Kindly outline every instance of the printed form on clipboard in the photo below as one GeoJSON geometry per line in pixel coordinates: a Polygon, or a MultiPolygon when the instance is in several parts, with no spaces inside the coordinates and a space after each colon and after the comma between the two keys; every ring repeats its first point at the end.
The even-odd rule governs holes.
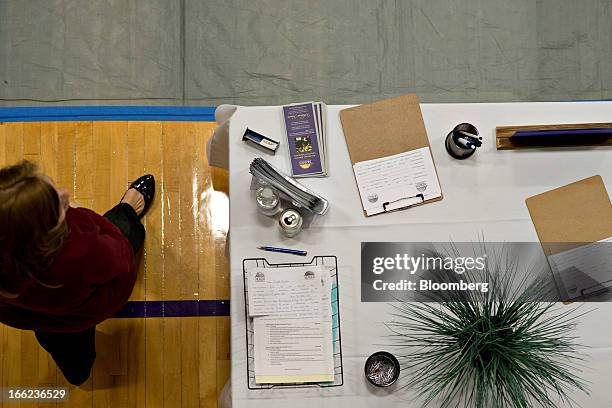
{"type": "Polygon", "coordinates": [[[364,212],[368,216],[407,208],[417,205],[424,204],[442,199],[442,192],[433,160],[417,96],[412,94],[346,109],[339,113],[364,212]]]}
{"type": "Polygon", "coordinates": [[[441,197],[441,192],[431,154],[427,146],[416,150],[377,159],[356,163],[353,167],[363,207],[367,216],[395,210],[422,203],[429,200],[441,197]]]}

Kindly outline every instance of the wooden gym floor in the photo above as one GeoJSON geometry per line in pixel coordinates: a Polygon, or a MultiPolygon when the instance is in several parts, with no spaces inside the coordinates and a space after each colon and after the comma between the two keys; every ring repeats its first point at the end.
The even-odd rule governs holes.
{"type": "MultiPolygon", "coordinates": [[[[205,145],[215,125],[207,122],[124,122],[60,122],[0,123],[0,166],[14,163],[24,158],[35,162],[61,186],[69,188],[76,203],[102,213],[120,200],[129,182],[144,173],[153,173],[157,180],[156,202],[145,219],[147,236],[137,281],[131,300],[141,301],[176,300],[229,300],[228,263],[224,252],[229,213],[227,172],[209,167],[205,155],[205,145]]],[[[216,407],[217,396],[230,375],[229,316],[207,316],[203,317],[177,317],[110,319],[97,327],[97,359],[91,378],[79,388],[71,387],[70,402],[57,402],[57,407],[216,407]]],[[[32,332],[16,330],[0,324],[0,387],[34,387],[67,385],[66,381],[49,356],[37,343],[32,332]]],[[[0,403],[2,407],[56,406],[48,403],[0,403]]]]}

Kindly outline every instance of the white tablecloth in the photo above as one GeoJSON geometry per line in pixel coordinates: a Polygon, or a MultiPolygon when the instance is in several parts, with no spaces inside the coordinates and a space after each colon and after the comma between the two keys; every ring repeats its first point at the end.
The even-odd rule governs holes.
{"type": "MultiPolygon", "coordinates": [[[[488,241],[537,241],[537,236],[524,201],[528,197],[597,174],[602,176],[610,192],[612,181],[612,148],[589,148],[512,151],[496,151],[494,136],[495,126],[529,124],[607,122],[612,121],[612,102],[558,103],[442,104],[425,104],[421,106],[444,197],[443,201],[366,219],[363,215],[338,113],[345,106],[328,106],[329,178],[303,179],[304,184],[328,199],[331,204],[328,214],[318,219],[316,224],[293,239],[282,237],[273,220],[258,213],[249,188],[251,177],[248,171],[251,160],[259,155],[288,173],[289,163],[280,107],[240,107],[230,121],[230,247],[231,259],[232,395],[234,407],[324,407],[413,406],[411,392],[375,389],[367,384],[363,374],[363,365],[367,356],[383,347],[385,331],[383,324],[388,315],[389,304],[360,302],[360,242],[365,241],[477,241],[482,237],[488,241]],[[272,262],[296,262],[296,256],[264,252],[255,249],[260,245],[286,246],[308,250],[309,255],[337,255],[339,269],[344,385],[336,388],[253,390],[247,389],[244,298],[243,291],[242,259],[252,257],[265,257],[272,262]],[[445,152],[444,139],[450,130],[460,122],[470,122],[480,130],[484,144],[472,158],[462,161],[454,160],[445,152]],[[240,141],[246,126],[282,142],[275,157],[262,153],[240,141]]],[[[575,393],[574,400],[586,407],[612,407],[612,303],[587,306],[596,310],[581,319],[578,333],[581,343],[589,347],[582,377],[591,382],[591,396],[575,393]]]]}

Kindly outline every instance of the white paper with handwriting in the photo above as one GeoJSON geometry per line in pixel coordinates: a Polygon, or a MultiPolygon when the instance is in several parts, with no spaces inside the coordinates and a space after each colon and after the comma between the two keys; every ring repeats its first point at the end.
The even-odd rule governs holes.
{"type": "Polygon", "coordinates": [[[332,333],[331,300],[331,281],[329,270],[322,266],[308,266],[304,267],[272,268],[257,268],[249,271],[249,311],[254,305],[255,311],[248,314],[253,316],[255,377],[257,383],[290,383],[325,382],[334,380],[334,367],[332,333]]]}
{"type": "Polygon", "coordinates": [[[368,216],[417,204],[427,200],[441,197],[441,191],[430,150],[427,146],[415,150],[381,158],[355,163],[353,167],[363,207],[368,216]]]}
{"type": "Polygon", "coordinates": [[[612,237],[606,239],[577,247],[548,257],[552,269],[560,278],[570,299],[587,296],[606,289],[612,286],[612,237]]]}

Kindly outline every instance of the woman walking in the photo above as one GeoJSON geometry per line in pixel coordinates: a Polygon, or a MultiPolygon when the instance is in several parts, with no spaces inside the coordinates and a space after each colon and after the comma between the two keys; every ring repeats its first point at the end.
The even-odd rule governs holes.
{"type": "Polygon", "coordinates": [[[150,207],[156,189],[153,175],[145,175],[132,183],[119,204],[102,216],[84,208],[74,208],[69,205],[69,194],[64,190],[59,188],[31,162],[23,161],[18,164],[0,169],[0,322],[19,329],[33,330],[39,343],[52,357],[70,384],[79,385],[88,380],[95,358],[95,326],[119,311],[129,298],[136,280],[135,256],[141,249],[146,233],[140,220],[150,207]]]}

